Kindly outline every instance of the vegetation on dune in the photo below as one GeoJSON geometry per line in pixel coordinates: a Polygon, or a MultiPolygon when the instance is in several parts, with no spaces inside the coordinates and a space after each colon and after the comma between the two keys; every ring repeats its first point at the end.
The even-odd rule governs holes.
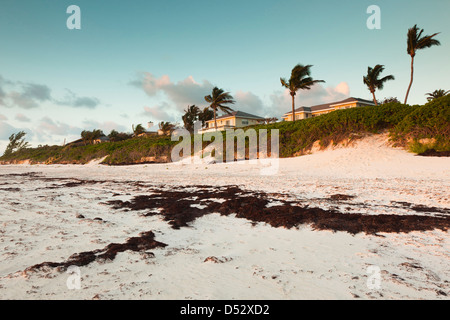
{"type": "Polygon", "coordinates": [[[402,146],[408,147],[410,151],[420,154],[428,150],[443,151],[450,151],[450,95],[446,95],[432,100],[423,106],[417,108],[410,113],[397,125],[392,130],[392,139],[402,146]]]}
{"type": "Polygon", "coordinates": [[[413,106],[392,102],[377,106],[371,106],[335,111],[321,116],[294,122],[284,122],[268,125],[255,126],[254,129],[280,129],[280,157],[289,157],[306,153],[312,148],[315,142],[319,141],[321,148],[347,140],[357,139],[371,133],[379,133],[388,131],[391,140],[395,145],[404,147],[415,153],[421,153],[429,149],[433,149],[437,151],[450,151],[450,95],[433,101],[421,106],[417,105],[413,106]],[[417,149],[419,143],[421,148],[417,149]]]}
{"type": "MultiPolygon", "coordinates": [[[[307,153],[318,140],[322,148],[345,141],[357,139],[371,133],[389,132],[390,138],[395,145],[404,147],[415,153],[422,153],[428,150],[433,150],[441,152],[450,151],[450,95],[432,100],[423,106],[417,105],[412,106],[394,102],[376,106],[370,106],[340,110],[316,117],[294,122],[282,122],[252,126],[257,132],[261,129],[267,129],[270,137],[270,129],[279,129],[280,144],[280,157],[291,157],[307,153]]],[[[33,163],[76,163],[85,164],[92,160],[106,157],[102,163],[110,165],[118,165],[151,162],[169,162],[172,149],[179,141],[171,141],[171,137],[166,135],[136,137],[128,140],[87,145],[47,146],[35,148],[23,148],[18,151],[0,156],[0,161],[18,161],[29,160],[33,163]]],[[[210,142],[204,142],[203,147],[207,146],[210,142]]],[[[223,132],[224,142],[227,135],[223,132]]]]}
{"type": "Polygon", "coordinates": [[[13,161],[17,162],[22,161],[29,160],[33,163],[45,163],[50,164],[54,163],[65,164],[85,164],[93,160],[106,157],[102,164],[115,165],[120,165],[137,163],[156,162],[166,162],[170,161],[170,153],[172,148],[177,142],[172,142],[169,136],[150,136],[148,137],[138,137],[122,141],[85,145],[49,146],[44,146],[36,148],[27,148],[9,155],[4,155],[0,157],[0,161],[13,161]]]}

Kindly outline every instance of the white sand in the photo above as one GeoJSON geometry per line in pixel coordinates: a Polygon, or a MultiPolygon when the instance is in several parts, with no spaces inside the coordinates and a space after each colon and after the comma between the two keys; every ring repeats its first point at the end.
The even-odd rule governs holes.
{"type": "Polygon", "coordinates": [[[109,200],[125,200],[146,192],[145,187],[111,183],[87,185],[62,189],[43,189],[59,182],[46,182],[19,177],[6,178],[1,175],[12,173],[40,172],[48,177],[126,181],[137,180],[152,185],[238,185],[245,189],[285,194],[315,206],[371,214],[421,214],[400,206],[393,206],[392,201],[442,208],[450,208],[450,160],[446,158],[420,157],[388,146],[384,135],[363,139],[353,147],[332,149],[300,157],[280,160],[278,174],[263,177],[260,165],[244,163],[202,164],[164,164],[112,167],[92,163],[86,166],[68,165],[0,166],[0,298],[5,299],[318,299],[392,299],[448,299],[450,292],[450,258],[449,233],[441,231],[413,232],[407,234],[351,235],[345,232],[315,231],[306,225],[296,229],[274,228],[264,224],[253,225],[247,220],[210,214],[196,220],[188,227],[174,230],[158,216],[145,217],[136,212],[117,211],[102,203],[109,200]],[[23,273],[27,267],[46,261],[60,262],[75,253],[102,248],[112,242],[123,243],[128,238],[151,229],[155,234],[155,240],[166,243],[168,247],[149,250],[155,255],[133,252],[119,253],[114,261],[103,263],[95,262],[80,268],[81,289],[70,290],[66,283],[70,275],[53,270],[23,273]],[[381,271],[379,288],[368,287],[368,266],[375,266],[381,271]],[[335,204],[322,200],[334,194],[343,194],[356,196],[344,205],[335,204]],[[1,188],[20,188],[20,192],[6,191],[1,188]],[[212,256],[223,262],[204,261],[212,256]],[[81,213],[86,219],[75,218],[81,213]],[[98,216],[104,221],[95,221],[98,216]]]}

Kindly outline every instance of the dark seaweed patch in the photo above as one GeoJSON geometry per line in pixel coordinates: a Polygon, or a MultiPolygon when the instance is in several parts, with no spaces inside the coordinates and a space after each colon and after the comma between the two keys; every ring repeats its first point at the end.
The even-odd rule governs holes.
{"type": "Polygon", "coordinates": [[[163,190],[153,189],[151,194],[137,196],[129,201],[123,201],[117,200],[108,202],[114,209],[146,210],[145,216],[160,215],[175,229],[186,226],[197,218],[210,213],[219,213],[223,215],[235,214],[237,218],[247,219],[255,223],[261,222],[277,227],[293,228],[302,225],[310,225],[317,230],[345,231],[354,234],[360,233],[375,234],[382,232],[391,233],[431,230],[435,229],[446,230],[450,227],[450,221],[444,217],[440,217],[412,215],[396,215],[392,214],[372,215],[357,213],[342,213],[334,209],[326,209],[303,206],[298,202],[276,199],[270,199],[268,195],[262,192],[252,192],[243,190],[236,186],[222,187],[207,187],[203,186],[199,189],[193,190],[179,188],[175,190],[163,190]],[[278,200],[282,205],[266,207],[271,200],[278,200]],[[223,199],[223,202],[214,201],[214,199],[223,199]],[[201,208],[191,206],[202,204],[201,208]]]}

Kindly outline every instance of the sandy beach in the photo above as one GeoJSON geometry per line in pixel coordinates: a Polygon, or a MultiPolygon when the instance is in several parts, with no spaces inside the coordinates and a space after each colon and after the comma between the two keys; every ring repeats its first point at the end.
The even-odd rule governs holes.
{"type": "Polygon", "coordinates": [[[332,148],[296,158],[280,159],[277,174],[261,175],[261,164],[245,162],[212,164],[178,163],[110,167],[93,162],[87,165],[0,165],[0,299],[327,299],[448,299],[450,292],[450,161],[445,157],[420,157],[389,145],[385,134],[359,140],[353,146],[332,148]],[[75,288],[68,283],[78,276],[75,288]]]}

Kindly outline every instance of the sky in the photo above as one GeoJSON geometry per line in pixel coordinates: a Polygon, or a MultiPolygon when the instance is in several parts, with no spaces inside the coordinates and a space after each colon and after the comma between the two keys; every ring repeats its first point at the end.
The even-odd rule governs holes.
{"type": "Polygon", "coordinates": [[[396,97],[403,102],[410,79],[410,57],[406,51],[406,31],[416,24],[427,34],[440,33],[436,38],[442,45],[419,51],[415,59],[414,83],[408,100],[409,105],[426,103],[426,93],[439,89],[450,90],[450,23],[447,16],[450,11],[450,1],[446,0],[340,0],[307,1],[303,0],[167,0],[163,1],[143,0],[124,1],[120,0],[0,0],[0,155],[4,151],[10,135],[21,130],[27,132],[26,138],[32,146],[62,144],[79,138],[82,130],[102,129],[106,135],[113,129],[130,133],[133,124],[166,121],[182,123],[181,117],[187,107],[194,104],[202,108],[208,106],[204,99],[215,85],[230,93],[236,99],[235,109],[266,117],[280,117],[291,108],[290,95],[281,87],[280,77],[288,78],[295,64],[311,65],[311,77],[326,81],[297,94],[295,106],[308,106],[341,100],[351,96],[366,99],[373,98],[361,80],[369,67],[380,63],[386,67],[383,75],[394,74],[395,80],[387,83],[382,91],[376,91],[377,98],[396,97]],[[367,20],[373,15],[366,10],[371,4],[380,7],[380,29],[368,29],[367,20]],[[66,13],[70,4],[80,7],[80,29],[69,29],[66,23],[72,21],[73,12],[66,13]]]}

